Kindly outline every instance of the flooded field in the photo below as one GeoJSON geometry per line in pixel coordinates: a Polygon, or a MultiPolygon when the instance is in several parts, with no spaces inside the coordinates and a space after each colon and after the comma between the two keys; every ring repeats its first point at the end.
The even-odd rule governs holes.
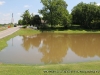
{"type": "Polygon", "coordinates": [[[19,64],[35,64],[33,65],[40,64],[56,64],[61,63],[59,64],[66,63],[73,63],[82,62],[91,61],[100,60],[100,34],[63,34],[47,33],[43,33],[39,34],[30,36],[17,36],[13,38],[12,38],[7,42],[8,46],[1,51],[0,52],[0,62],[4,63],[19,64]]]}

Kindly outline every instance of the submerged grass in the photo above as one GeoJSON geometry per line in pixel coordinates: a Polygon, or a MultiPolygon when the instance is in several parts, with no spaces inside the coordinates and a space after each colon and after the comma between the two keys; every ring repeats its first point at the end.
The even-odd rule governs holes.
{"type": "Polygon", "coordinates": [[[41,33],[37,30],[27,29],[23,29],[23,28],[19,30],[11,35],[8,36],[4,38],[0,39],[0,50],[1,50],[7,46],[7,41],[14,37],[18,35],[31,35],[39,33],[41,33]]]}
{"type": "Polygon", "coordinates": [[[100,61],[95,61],[97,62],[88,62],[82,63],[68,64],[58,64],[44,65],[20,65],[6,64],[0,64],[0,75],[100,75],[100,66],[99,68],[100,64],[100,61]]]}

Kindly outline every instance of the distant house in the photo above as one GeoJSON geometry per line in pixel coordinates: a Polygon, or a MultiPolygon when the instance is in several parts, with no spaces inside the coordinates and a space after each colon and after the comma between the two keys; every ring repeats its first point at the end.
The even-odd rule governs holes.
{"type": "Polygon", "coordinates": [[[44,20],[41,20],[41,21],[42,24],[46,24],[48,22],[44,20]]]}

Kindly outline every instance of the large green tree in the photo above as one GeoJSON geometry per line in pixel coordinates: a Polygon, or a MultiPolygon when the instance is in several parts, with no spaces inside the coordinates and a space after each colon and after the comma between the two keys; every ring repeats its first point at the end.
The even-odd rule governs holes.
{"type": "Polygon", "coordinates": [[[35,26],[39,29],[41,26],[41,19],[39,15],[34,15],[34,17],[32,13],[31,18],[31,25],[35,26]]]}
{"type": "Polygon", "coordinates": [[[65,1],[63,0],[41,0],[41,1],[43,5],[44,6],[42,10],[39,10],[39,13],[43,15],[43,19],[46,20],[47,20],[47,21],[51,26],[59,24],[64,24],[62,23],[66,21],[67,24],[67,15],[68,17],[67,5],[65,1]]]}
{"type": "Polygon", "coordinates": [[[33,13],[31,14],[30,25],[34,25],[34,14],[33,13]]]}
{"type": "Polygon", "coordinates": [[[22,17],[22,19],[25,25],[29,25],[31,22],[31,14],[30,16],[29,10],[26,10],[21,17],[22,17]]]}
{"type": "Polygon", "coordinates": [[[33,20],[35,25],[37,26],[41,24],[41,19],[39,15],[35,15],[33,20]]]}
{"type": "Polygon", "coordinates": [[[71,12],[72,16],[72,21],[74,24],[78,24],[87,28],[92,28],[96,26],[92,25],[93,24],[95,20],[99,19],[100,20],[98,16],[100,15],[100,9],[98,9],[99,7],[95,2],[91,2],[88,4],[82,2],[77,5],[72,9],[72,14],[71,12]]]}

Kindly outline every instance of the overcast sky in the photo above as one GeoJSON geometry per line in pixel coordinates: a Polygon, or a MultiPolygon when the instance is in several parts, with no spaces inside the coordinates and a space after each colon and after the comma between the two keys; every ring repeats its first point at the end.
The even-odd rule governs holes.
{"type": "MultiPolygon", "coordinates": [[[[23,13],[25,10],[29,9],[29,12],[34,14],[38,14],[38,10],[41,9],[42,9],[43,5],[42,7],[42,3],[39,2],[42,0],[0,0],[0,24],[9,23],[11,23],[12,15],[13,12],[14,23],[17,23],[20,18],[21,20],[21,17],[20,17],[23,13]]],[[[68,8],[67,8],[70,13],[71,11],[71,9],[76,5],[81,2],[89,3],[92,2],[97,2],[95,3],[100,4],[100,0],[65,0],[68,5],[68,8]]]]}

